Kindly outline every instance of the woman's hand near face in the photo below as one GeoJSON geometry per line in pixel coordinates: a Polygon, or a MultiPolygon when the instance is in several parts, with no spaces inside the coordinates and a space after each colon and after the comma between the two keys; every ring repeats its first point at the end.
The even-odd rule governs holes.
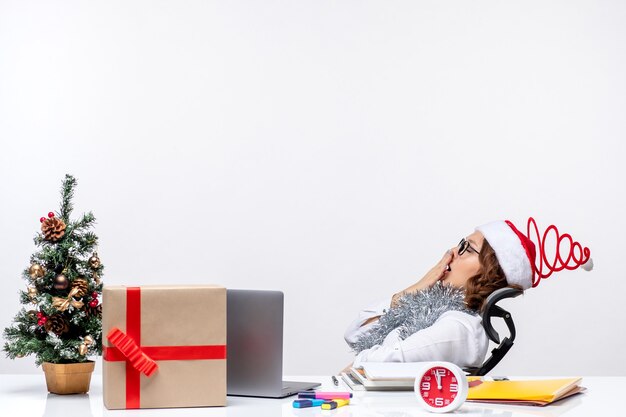
{"type": "Polygon", "coordinates": [[[406,293],[416,292],[430,287],[443,278],[445,274],[447,266],[452,260],[453,255],[451,250],[448,250],[441,259],[431,270],[427,272],[425,276],[415,283],[404,290],[397,293],[392,296],[391,307],[396,307],[399,298],[406,293]]]}

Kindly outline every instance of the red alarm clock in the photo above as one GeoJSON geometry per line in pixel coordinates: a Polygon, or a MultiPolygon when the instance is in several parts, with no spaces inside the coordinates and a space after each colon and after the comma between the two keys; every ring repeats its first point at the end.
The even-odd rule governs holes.
{"type": "Polygon", "coordinates": [[[455,410],[461,406],[467,398],[468,390],[468,383],[466,375],[458,366],[448,362],[429,362],[424,364],[424,368],[416,375],[415,384],[415,393],[419,404],[425,409],[431,412],[439,413],[443,413],[455,410]]]}

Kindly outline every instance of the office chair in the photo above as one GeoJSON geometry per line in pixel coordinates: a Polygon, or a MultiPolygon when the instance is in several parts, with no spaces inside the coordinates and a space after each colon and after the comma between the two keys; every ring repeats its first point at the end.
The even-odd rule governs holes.
{"type": "Polygon", "coordinates": [[[522,291],[514,288],[502,288],[489,295],[485,302],[485,307],[482,314],[482,324],[490,340],[500,345],[493,349],[490,357],[479,367],[465,368],[464,371],[473,376],[484,376],[498,364],[511,348],[515,339],[516,334],[513,320],[509,312],[496,305],[501,300],[507,298],[514,298],[522,294],[522,291]],[[510,333],[509,337],[505,337],[501,343],[499,335],[492,326],[491,321],[492,317],[499,317],[503,319],[510,333]]]}

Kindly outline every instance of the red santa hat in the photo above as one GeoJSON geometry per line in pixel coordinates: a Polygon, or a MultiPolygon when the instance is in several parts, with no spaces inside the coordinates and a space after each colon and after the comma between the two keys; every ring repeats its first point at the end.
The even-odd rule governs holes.
{"type": "Polygon", "coordinates": [[[547,228],[541,237],[535,221],[531,216],[527,224],[527,233],[523,234],[509,220],[492,222],[477,227],[476,230],[482,233],[484,237],[495,251],[497,259],[505,274],[508,283],[518,285],[525,289],[537,286],[541,280],[549,277],[552,273],[566,269],[573,270],[579,267],[589,271],[593,268],[593,262],[590,256],[590,251],[587,247],[583,247],[568,234],[560,235],[556,226],[552,225],[547,228]],[[552,231],[556,236],[556,251],[553,262],[548,259],[545,250],[546,239],[552,231]],[[561,244],[563,240],[569,242],[569,251],[563,256],[561,244]],[[533,227],[537,240],[537,247],[531,239],[531,227],[533,227]],[[535,262],[538,255],[539,265],[535,262]]]}

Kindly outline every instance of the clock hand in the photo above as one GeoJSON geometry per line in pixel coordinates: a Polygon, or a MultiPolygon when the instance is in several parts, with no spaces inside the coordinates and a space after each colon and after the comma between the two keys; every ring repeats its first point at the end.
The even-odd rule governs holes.
{"type": "Polygon", "coordinates": [[[437,384],[438,389],[440,390],[442,389],[441,380],[441,376],[438,372],[434,375],[436,376],[437,384]]]}

